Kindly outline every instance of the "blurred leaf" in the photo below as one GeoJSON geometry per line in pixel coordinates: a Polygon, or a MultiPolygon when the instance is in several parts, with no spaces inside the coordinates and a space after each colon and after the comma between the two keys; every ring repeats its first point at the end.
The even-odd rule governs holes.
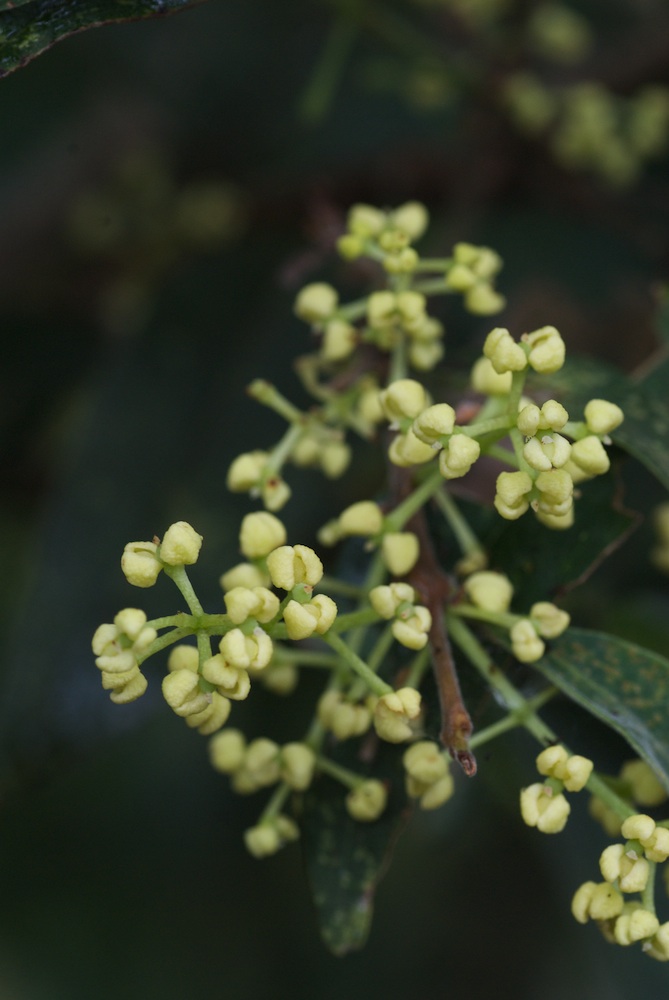
{"type": "Polygon", "coordinates": [[[551,643],[550,653],[535,664],[536,668],[570,698],[622,735],[638,754],[650,764],[667,790],[669,790],[669,660],[640,646],[607,634],[579,629],[569,629],[563,636],[551,643]]]}
{"type": "Polygon", "coordinates": [[[621,406],[625,414],[625,421],[611,436],[614,442],[641,462],[669,489],[669,359],[664,359],[645,377],[636,382],[603,362],[580,358],[568,362],[562,370],[550,376],[551,388],[565,405],[574,420],[582,419],[582,410],[590,398],[604,398],[621,406]]]}
{"type": "Polygon", "coordinates": [[[0,0],[0,79],[25,64],[49,48],[58,41],[74,33],[104,24],[164,15],[180,9],[192,6],[201,0],[67,0],[31,0],[10,4],[5,0],[0,0]]]}
{"type": "Polygon", "coordinates": [[[658,298],[655,323],[655,327],[658,338],[662,344],[669,345],[669,286],[664,286],[659,293],[658,298]]]}
{"type": "MultiPolygon", "coordinates": [[[[350,817],[345,806],[345,790],[341,784],[328,777],[321,777],[305,795],[302,822],[302,841],[308,876],[324,942],[333,954],[342,955],[364,947],[371,925],[375,890],[389,863],[392,848],[403,824],[403,817],[407,807],[401,758],[405,748],[379,743],[370,777],[386,782],[388,794],[387,806],[380,818],[370,823],[358,822],[350,817]]],[[[360,772],[360,763],[351,741],[339,744],[327,754],[339,763],[360,772]]]]}

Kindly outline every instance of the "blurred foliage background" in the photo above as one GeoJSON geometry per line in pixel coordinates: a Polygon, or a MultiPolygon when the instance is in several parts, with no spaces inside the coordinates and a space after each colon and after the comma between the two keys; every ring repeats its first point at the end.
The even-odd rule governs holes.
{"type": "MultiPolygon", "coordinates": [[[[321,945],[297,848],[260,863],[245,856],[240,834],[257,816],[256,802],[236,799],[206,761],[206,744],[161,705],[155,669],[146,698],[119,709],[101,691],[89,644],[96,625],[139,597],[128,589],[117,564],[125,541],[159,534],[175,519],[188,519],[206,538],[193,580],[206,607],[219,608],[218,574],[237,560],[237,526],[248,505],[225,491],[226,466],[237,453],[274,442],[278,425],[242,391],[253,376],[268,377],[304,404],[290,362],[310,346],[307,329],[292,316],[293,295],[307,280],[338,280],[354,295],[356,276],[330,253],[349,203],[392,205],[416,198],[427,203],[434,220],[424,246],[443,256],[457,239],[489,244],[506,260],[499,286],[510,302],[501,319],[473,319],[456,302],[443,305],[450,363],[466,368],[493,324],[507,325],[515,334],[549,322],[559,327],[570,349],[634,370],[658,347],[655,312],[669,263],[669,182],[660,87],[669,87],[669,11],[660,0],[593,0],[577,5],[591,31],[564,57],[533,26],[540,3],[393,3],[215,0],[166,19],[112,26],[72,37],[0,83],[0,206],[2,573],[0,993],[7,1000],[67,1000],[205,997],[331,1000],[411,995],[434,1000],[455,991],[548,1000],[605,994],[611,1000],[660,995],[667,972],[638,953],[605,945],[595,927],[579,928],[568,913],[572,890],[592,873],[605,838],[582,811],[557,842],[521,827],[516,792],[532,775],[534,748],[521,734],[508,736],[483,755],[476,781],[461,780],[456,798],[436,815],[416,817],[398,842],[366,951],[336,960],[321,945]],[[581,134],[532,90],[532,79],[562,99],[572,85],[602,81],[614,104],[590,88],[580,100],[581,134]],[[654,143],[633,141],[640,92],[656,95],[654,143]],[[523,72],[531,77],[518,106],[508,87],[523,72]]],[[[578,625],[607,628],[668,655],[669,586],[647,560],[653,537],[647,520],[624,549],[607,561],[568,605],[578,625]]],[[[284,512],[291,540],[309,543],[327,517],[378,486],[379,465],[370,446],[361,446],[348,476],[333,485],[307,473],[294,474],[294,499],[284,512]]],[[[254,734],[295,732],[284,715],[305,712],[306,697],[285,704],[261,692],[243,710],[254,734]]],[[[618,759],[622,745],[580,713],[556,708],[566,741],[618,759]]],[[[627,505],[647,513],[664,495],[648,474],[628,461],[619,471],[627,505]]],[[[169,613],[174,595],[162,584],[139,595],[147,613],[169,613]]]]}

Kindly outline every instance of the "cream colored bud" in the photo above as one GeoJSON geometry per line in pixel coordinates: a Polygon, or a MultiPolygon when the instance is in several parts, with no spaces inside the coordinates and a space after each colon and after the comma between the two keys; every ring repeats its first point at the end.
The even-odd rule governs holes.
{"type": "Polygon", "coordinates": [[[532,403],[524,406],[519,412],[517,420],[517,425],[522,434],[527,437],[532,437],[538,430],[541,418],[541,412],[538,406],[532,403]]]}
{"type": "Polygon", "coordinates": [[[229,717],[231,710],[231,701],[215,690],[211,695],[211,702],[204,711],[195,715],[187,716],[186,725],[197,727],[199,733],[206,736],[211,735],[221,729],[229,717]]]}
{"type": "Polygon", "coordinates": [[[228,663],[223,655],[219,653],[205,660],[202,666],[202,675],[210,683],[216,686],[221,694],[229,699],[237,701],[246,699],[250,691],[250,679],[246,669],[228,663]]]}
{"type": "Polygon", "coordinates": [[[621,859],[618,883],[619,888],[622,892],[629,893],[638,893],[643,892],[647,885],[650,869],[648,861],[644,858],[629,857],[626,853],[621,859]]]}
{"type": "Polygon", "coordinates": [[[404,418],[415,418],[427,407],[427,399],[425,390],[422,384],[412,379],[400,379],[391,383],[386,389],[381,391],[380,396],[381,405],[388,420],[395,421],[404,418]]]}
{"type": "Polygon", "coordinates": [[[457,292],[466,292],[476,285],[478,279],[473,270],[468,266],[464,264],[455,262],[450,267],[446,273],[445,278],[445,284],[447,288],[457,292]]]}
{"type": "Polygon", "coordinates": [[[493,612],[506,612],[509,608],[513,594],[513,587],[508,578],[503,574],[491,571],[475,572],[464,581],[463,588],[473,604],[482,609],[493,612]]]}
{"type": "Polygon", "coordinates": [[[335,602],[325,595],[319,595],[310,602],[302,605],[294,600],[289,602],[285,608],[283,616],[289,638],[295,640],[307,638],[315,632],[322,635],[330,628],[336,616],[337,610],[335,602]]]}
{"type": "Polygon", "coordinates": [[[373,720],[376,731],[380,738],[392,743],[399,743],[410,739],[413,734],[413,730],[410,723],[418,718],[421,708],[421,698],[419,692],[412,688],[402,688],[397,691],[381,696],[375,706],[373,720]]]}
{"type": "Polygon", "coordinates": [[[669,858],[669,829],[657,826],[651,838],[643,842],[645,856],[650,861],[658,863],[662,863],[669,858]]]}
{"type": "Polygon", "coordinates": [[[558,777],[562,780],[567,791],[574,792],[582,790],[586,785],[592,773],[594,765],[591,760],[580,755],[573,755],[568,758],[558,777]]]}
{"type": "Polygon", "coordinates": [[[569,415],[564,406],[555,400],[549,399],[542,405],[540,413],[540,428],[560,431],[568,421],[569,415]]]}
{"type": "Polygon", "coordinates": [[[564,530],[570,528],[574,522],[574,513],[573,506],[570,506],[568,510],[563,514],[557,515],[544,512],[539,509],[535,511],[537,520],[553,530],[564,530]]]}
{"type": "Polygon", "coordinates": [[[552,470],[540,473],[536,480],[536,486],[540,493],[538,509],[546,513],[559,515],[567,513],[572,505],[573,487],[573,481],[567,472],[562,469],[552,469],[552,470]]]}
{"type": "Polygon", "coordinates": [[[247,849],[252,856],[257,858],[261,858],[273,855],[279,850],[282,845],[278,831],[274,825],[270,823],[262,823],[248,829],[244,833],[244,842],[247,849]]]}
{"type": "Polygon", "coordinates": [[[262,501],[266,509],[272,512],[277,511],[283,508],[290,498],[291,494],[291,490],[287,483],[279,476],[272,476],[265,481],[262,485],[260,493],[262,501]]]}
{"type": "Polygon", "coordinates": [[[510,391],[512,382],[512,374],[510,370],[500,374],[496,372],[489,358],[481,357],[476,362],[472,369],[470,378],[472,387],[475,391],[491,396],[504,395],[510,391]]]}
{"type": "Polygon", "coordinates": [[[352,206],[349,210],[347,217],[347,228],[353,234],[365,239],[379,235],[384,228],[387,220],[386,213],[368,204],[360,203],[352,206]]]}
{"type": "Polygon", "coordinates": [[[623,912],[616,921],[613,933],[616,943],[625,946],[652,937],[659,929],[659,921],[654,914],[642,907],[636,907],[630,912],[623,912]]]}
{"type": "Polygon", "coordinates": [[[191,565],[197,562],[203,539],[190,524],[184,521],[180,521],[171,525],[166,532],[159,548],[159,556],[162,562],[172,566],[185,565],[191,565]]]}
{"type": "Polygon", "coordinates": [[[393,622],[391,630],[394,638],[402,645],[409,649],[418,650],[423,649],[427,643],[432,621],[431,613],[427,608],[419,605],[415,607],[412,614],[398,618],[393,622]]]}
{"type": "Polygon", "coordinates": [[[523,515],[529,509],[529,502],[527,496],[532,489],[533,484],[529,475],[525,472],[501,472],[496,481],[496,494],[494,500],[494,505],[500,515],[506,519],[514,520],[523,515]]]}
{"type": "Polygon", "coordinates": [[[491,285],[484,281],[477,281],[464,295],[464,306],[471,314],[484,316],[493,315],[503,309],[506,304],[505,298],[494,290],[491,285]]]}
{"type": "Polygon", "coordinates": [[[242,766],[244,760],[246,748],[246,741],[242,732],[235,729],[227,729],[213,737],[208,746],[210,762],[215,769],[223,773],[232,774],[242,766]]]}
{"type": "Polygon", "coordinates": [[[242,553],[249,559],[261,558],[266,556],[274,549],[286,543],[286,529],[282,522],[274,515],[266,511],[260,511],[248,514],[243,518],[240,530],[239,542],[242,553]]]}
{"type": "Polygon", "coordinates": [[[251,589],[255,587],[266,586],[269,582],[269,576],[258,567],[249,562],[242,562],[233,567],[220,577],[220,584],[224,592],[231,590],[238,586],[251,589]]]}
{"type": "Polygon", "coordinates": [[[301,583],[314,586],[320,581],[323,575],[323,564],[313,549],[303,545],[281,546],[273,550],[267,558],[267,568],[274,586],[289,591],[295,586],[301,583]]]}
{"type": "Polygon", "coordinates": [[[605,882],[596,885],[592,895],[589,909],[591,918],[598,921],[609,920],[618,915],[622,912],[624,904],[622,895],[611,885],[605,882]]]}
{"type": "Polygon", "coordinates": [[[391,224],[404,232],[413,241],[419,239],[425,231],[429,223],[429,215],[427,209],[422,203],[415,201],[410,201],[395,209],[391,214],[391,224]]]}
{"type": "Polygon", "coordinates": [[[549,602],[537,602],[530,608],[530,617],[542,637],[552,639],[562,634],[570,624],[570,617],[568,613],[559,609],[553,604],[549,602]]]}
{"type": "Polygon", "coordinates": [[[147,689],[148,684],[145,676],[138,670],[133,677],[124,685],[111,691],[110,696],[110,700],[117,704],[126,704],[136,700],[144,694],[147,689]]]}
{"type": "Polygon", "coordinates": [[[295,689],[299,681],[299,672],[296,666],[292,663],[283,662],[274,665],[270,665],[268,669],[262,672],[260,676],[264,687],[273,693],[279,696],[285,696],[291,694],[295,689]]]}
{"type": "Polygon", "coordinates": [[[395,320],[396,316],[396,297],[394,293],[390,291],[380,291],[372,293],[368,298],[367,303],[367,318],[371,327],[376,328],[387,326],[395,320]]]}
{"type": "Polygon", "coordinates": [[[420,796],[419,803],[421,808],[425,810],[433,810],[438,808],[451,798],[455,789],[455,784],[451,772],[447,772],[443,777],[434,783],[426,787],[420,796]]]}
{"type": "Polygon", "coordinates": [[[571,461],[583,472],[588,476],[595,476],[604,474],[610,469],[610,461],[607,453],[600,439],[593,434],[574,443],[571,449],[571,461]]]}
{"type": "Polygon", "coordinates": [[[190,645],[180,644],[173,647],[169,655],[167,663],[168,671],[172,672],[178,670],[189,670],[194,673],[198,673],[199,661],[199,655],[197,647],[190,645]]]}
{"type": "Polygon", "coordinates": [[[430,461],[435,457],[435,450],[416,436],[411,428],[406,433],[396,435],[391,442],[388,452],[389,457],[392,463],[402,468],[407,468],[413,465],[420,464],[430,461]]]}
{"type": "Polygon", "coordinates": [[[370,384],[361,392],[358,404],[358,412],[363,420],[372,425],[380,423],[384,418],[383,411],[380,400],[380,391],[375,384],[370,384]]]}
{"type": "Polygon", "coordinates": [[[625,848],[623,844],[612,844],[603,851],[599,860],[599,865],[602,876],[606,881],[612,883],[616,882],[620,874],[621,868],[621,862],[625,853],[625,848]]]}
{"type": "Polygon", "coordinates": [[[139,667],[135,664],[129,670],[121,672],[113,672],[101,671],[101,682],[104,690],[114,690],[123,688],[139,674],[139,667]]]}
{"type": "Polygon", "coordinates": [[[357,330],[352,324],[340,319],[333,319],[328,322],[325,328],[322,340],[321,353],[324,360],[334,362],[344,360],[354,351],[357,345],[357,330]]]}
{"type": "Polygon", "coordinates": [[[667,792],[647,762],[639,759],[626,762],[620,772],[620,779],[629,785],[634,801],[643,806],[656,806],[667,800],[667,792]]]}
{"type": "Polygon", "coordinates": [[[208,703],[207,695],[199,690],[199,676],[189,669],[180,669],[166,674],[162,682],[162,689],[163,695],[169,706],[178,714],[184,716],[203,710],[208,703]]]}
{"type": "Polygon", "coordinates": [[[569,756],[567,750],[560,745],[555,745],[546,748],[536,757],[536,766],[539,773],[545,776],[556,776],[556,768],[565,764],[569,756]]]}
{"type": "Polygon", "coordinates": [[[413,291],[405,291],[397,294],[396,299],[396,307],[401,316],[404,325],[407,330],[413,334],[423,326],[426,320],[426,298],[423,294],[413,291]]]}
{"type": "Polygon", "coordinates": [[[326,283],[318,282],[309,284],[298,293],[294,306],[294,312],[301,319],[309,323],[319,323],[330,317],[337,307],[338,301],[338,293],[332,286],[326,283]]]}
{"type": "Polygon", "coordinates": [[[381,545],[381,549],[383,560],[390,573],[394,576],[404,576],[413,568],[419,558],[419,544],[417,536],[412,532],[393,532],[384,534],[381,545]]]}
{"type": "Polygon", "coordinates": [[[480,445],[476,440],[464,434],[456,433],[451,436],[446,445],[439,453],[439,469],[442,476],[448,480],[461,477],[468,473],[474,463],[480,455],[480,445]]]}
{"type": "Polygon", "coordinates": [[[572,899],[571,910],[574,917],[580,924],[586,924],[590,918],[590,914],[589,910],[594,891],[596,887],[596,883],[592,881],[588,881],[580,886],[575,893],[572,899]]]}
{"type": "Polygon", "coordinates": [[[351,535],[372,536],[379,533],[383,525],[383,514],[379,505],[371,501],[359,501],[346,508],[341,514],[338,522],[340,531],[344,535],[351,535]]]}
{"type": "Polygon", "coordinates": [[[98,656],[105,654],[112,655],[117,652],[118,648],[116,641],[119,635],[119,631],[115,624],[110,623],[106,623],[99,626],[94,633],[92,640],[92,652],[98,656]]]}
{"type": "Polygon", "coordinates": [[[377,819],[385,809],[387,798],[387,793],[384,785],[379,781],[371,779],[362,783],[346,796],[346,809],[351,817],[362,822],[371,822],[377,819]]]}
{"type": "Polygon", "coordinates": [[[146,588],[154,585],[163,567],[157,556],[158,546],[152,542],[131,542],[126,545],[121,560],[122,571],[129,583],[140,588],[146,588]]]}
{"type": "Polygon", "coordinates": [[[119,647],[115,647],[111,652],[98,656],[95,661],[96,666],[103,671],[111,673],[124,673],[132,669],[137,666],[137,660],[132,650],[128,649],[123,650],[119,647]]]}
{"type": "Polygon", "coordinates": [[[523,450],[524,458],[531,467],[539,471],[545,471],[563,466],[570,458],[571,446],[567,439],[558,434],[530,438],[525,444],[523,450]]]}
{"type": "Polygon", "coordinates": [[[281,778],[292,788],[299,791],[305,791],[311,783],[313,777],[316,761],[314,751],[304,743],[293,742],[284,745],[281,750],[280,757],[280,766],[281,778]]]}
{"type": "Polygon", "coordinates": [[[534,662],[543,656],[545,649],[545,644],[539,637],[530,619],[521,619],[512,626],[510,633],[513,653],[518,660],[523,663],[534,662]]]}
{"type": "Polygon", "coordinates": [[[523,341],[530,346],[530,351],[527,359],[530,365],[535,371],[548,374],[556,372],[563,366],[565,358],[565,344],[556,328],[552,326],[547,326],[522,336],[523,341]]]}
{"type": "Polygon", "coordinates": [[[593,399],[588,402],[584,409],[585,420],[589,431],[594,434],[601,435],[608,435],[624,421],[624,414],[621,408],[615,404],[599,399],[593,399]]]}
{"type": "Polygon", "coordinates": [[[326,477],[330,479],[335,479],[340,477],[347,469],[351,461],[352,453],[350,446],[344,441],[338,440],[334,440],[327,443],[323,448],[320,457],[320,463],[321,469],[326,477]]]}
{"type": "Polygon", "coordinates": [[[364,241],[359,237],[348,233],[339,237],[336,242],[336,246],[339,253],[344,259],[349,261],[357,259],[364,253],[364,241]]]}
{"type": "Polygon", "coordinates": [[[241,454],[233,461],[228,470],[226,483],[228,489],[232,492],[248,492],[258,485],[269,457],[268,452],[257,450],[252,452],[241,454]]]}
{"type": "Polygon", "coordinates": [[[399,582],[388,585],[381,585],[372,589],[369,594],[370,603],[376,612],[383,618],[388,620],[394,617],[399,605],[405,602],[413,604],[415,600],[415,592],[412,586],[406,583],[399,582]]]}
{"type": "Polygon", "coordinates": [[[529,826],[535,827],[545,833],[558,833],[564,829],[570,812],[570,805],[562,794],[555,795],[549,787],[539,783],[535,783],[521,791],[520,798],[521,815],[525,823],[529,826]]]}
{"type": "Polygon", "coordinates": [[[275,783],[280,778],[280,749],[277,743],[267,738],[258,738],[250,742],[246,749],[243,766],[249,773],[253,775],[259,787],[275,783]]]}
{"type": "Polygon", "coordinates": [[[515,342],[506,328],[495,328],[488,335],[484,344],[483,353],[491,362],[496,372],[501,375],[506,372],[523,371],[527,366],[527,356],[521,346],[515,342]]]}
{"type": "Polygon", "coordinates": [[[456,416],[455,411],[449,404],[441,403],[430,406],[417,416],[412,427],[414,434],[423,442],[430,445],[437,443],[442,436],[450,435],[453,431],[456,416]]]}
{"type": "Polygon", "coordinates": [[[426,785],[433,784],[443,778],[448,770],[448,765],[438,745],[431,741],[425,740],[413,744],[403,755],[403,762],[406,772],[411,776],[426,785]]]}
{"type": "Polygon", "coordinates": [[[246,621],[247,618],[254,614],[256,609],[259,605],[259,600],[255,593],[250,589],[246,587],[235,587],[223,595],[227,613],[233,623],[239,625],[246,621]]]}
{"type": "Polygon", "coordinates": [[[638,840],[642,842],[650,839],[654,834],[656,825],[654,820],[649,816],[645,814],[636,814],[624,820],[621,829],[622,836],[629,840],[638,840]]]}
{"type": "Polygon", "coordinates": [[[660,961],[669,961],[669,922],[666,922],[660,926],[651,939],[647,940],[643,947],[646,955],[660,961]]]}

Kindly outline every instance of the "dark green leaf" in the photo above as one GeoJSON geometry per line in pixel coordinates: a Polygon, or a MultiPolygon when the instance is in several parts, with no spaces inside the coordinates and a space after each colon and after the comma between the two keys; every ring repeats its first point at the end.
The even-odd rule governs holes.
{"type": "Polygon", "coordinates": [[[622,735],[638,754],[650,764],[665,787],[669,791],[669,660],[642,647],[608,634],[578,629],[569,629],[563,636],[551,643],[550,653],[534,666],[570,698],[622,735]]]}
{"type": "MultiPolygon", "coordinates": [[[[371,924],[375,889],[387,866],[393,844],[399,834],[407,807],[401,758],[405,748],[383,744],[378,745],[372,777],[387,783],[388,803],[382,817],[371,823],[356,822],[348,814],[345,807],[346,791],[342,785],[327,777],[321,777],[305,795],[302,822],[302,840],[308,876],[324,942],[333,954],[342,955],[361,948],[365,944],[371,924]]],[[[339,763],[361,773],[362,769],[352,743],[337,745],[328,755],[336,758],[339,763]]]]}
{"type": "Polygon", "coordinates": [[[551,376],[551,389],[567,408],[573,420],[582,419],[582,410],[590,398],[604,398],[621,406],[625,414],[624,423],[611,435],[614,442],[641,462],[669,489],[669,360],[663,360],[650,371],[647,377],[634,381],[606,364],[586,359],[578,359],[565,365],[561,371],[551,376]]]}
{"type": "Polygon", "coordinates": [[[660,289],[658,296],[655,326],[658,338],[664,345],[669,345],[669,286],[665,286],[660,289]]]}
{"type": "Polygon", "coordinates": [[[200,0],[30,0],[9,5],[8,0],[3,0],[0,9],[0,79],[40,54],[58,41],[74,33],[106,23],[140,19],[162,15],[193,5],[200,0]]]}

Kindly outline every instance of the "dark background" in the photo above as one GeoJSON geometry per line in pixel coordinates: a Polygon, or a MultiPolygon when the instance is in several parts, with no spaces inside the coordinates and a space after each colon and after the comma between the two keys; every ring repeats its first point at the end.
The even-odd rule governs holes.
{"type": "MultiPolygon", "coordinates": [[[[236,453],[276,441],[281,425],[245,397],[243,389],[253,376],[268,377],[303,404],[290,361],[311,346],[307,329],[291,316],[294,293],[308,280],[329,279],[358,294],[330,249],[348,204],[363,200],[390,206],[418,197],[434,216],[425,254],[445,256],[457,239],[490,244],[505,258],[498,285],[510,300],[502,319],[472,319],[455,300],[438,307],[448,329],[448,360],[467,365],[491,327],[501,321],[515,333],[553,322],[573,353],[592,354],[632,371],[655,347],[654,318],[659,283],[667,278],[669,193],[666,156],[651,163],[634,186],[620,189],[558,167],[542,144],[516,135],[493,98],[500,63],[474,44],[485,80],[460,100],[425,108],[416,98],[414,56],[386,33],[363,30],[323,113],[310,123],[301,112],[329,28],[330,4],[217,1],[164,20],[108,27],[71,38],[0,83],[0,295],[2,302],[0,533],[2,606],[0,882],[0,995],[7,1000],[137,1000],[146,996],[337,1000],[410,995],[428,1000],[463,992],[546,1000],[604,995],[613,1000],[662,995],[667,971],[635,950],[608,947],[594,927],[579,928],[568,913],[571,895],[582,880],[597,877],[596,861],[606,839],[580,808],[560,838],[541,837],[520,825],[516,791],[532,779],[533,745],[520,734],[498,742],[481,759],[477,781],[459,780],[456,798],[436,815],[415,817],[397,845],[366,951],[340,960],[328,955],[320,942],[297,847],[260,863],[245,855],[240,835],[258,816],[258,801],[234,798],[206,761],[206,744],[161,704],[158,663],[148,665],[149,694],[131,706],[113,706],[102,691],[89,647],[93,629],[123,606],[139,602],[151,614],[171,611],[168,582],[139,595],[124,582],[117,563],[125,541],[159,534],[175,519],[189,519],[206,538],[192,578],[207,608],[220,608],[217,575],[237,560],[237,524],[249,505],[225,492],[226,469],[236,453]],[[231,217],[209,238],[203,226],[186,237],[175,221],[189,191],[211,181],[231,217]]],[[[570,604],[577,624],[611,628],[667,654],[668,583],[646,561],[652,534],[647,523],[570,604]]],[[[592,4],[588,7],[599,32],[594,70],[625,36],[623,71],[613,82],[623,96],[645,82],[669,84],[667,67],[642,41],[663,31],[662,4],[592,4]]],[[[283,513],[292,539],[308,543],[327,517],[377,486],[371,450],[362,447],[347,478],[333,485],[312,474],[294,475],[295,498],[283,513]]],[[[646,511],[664,496],[645,471],[626,469],[628,501],[646,511]]],[[[253,732],[266,734],[291,705],[260,695],[247,716],[253,732]]],[[[397,2],[390,8],[431,36],[454,27],[414,5],[397,2]]],[[[587,717],[566,711],[561,721],[567,743],[591,730],[587,717]]],[[[595,730],[604,756],[621,754],[617,743],[595,730]]]]}

